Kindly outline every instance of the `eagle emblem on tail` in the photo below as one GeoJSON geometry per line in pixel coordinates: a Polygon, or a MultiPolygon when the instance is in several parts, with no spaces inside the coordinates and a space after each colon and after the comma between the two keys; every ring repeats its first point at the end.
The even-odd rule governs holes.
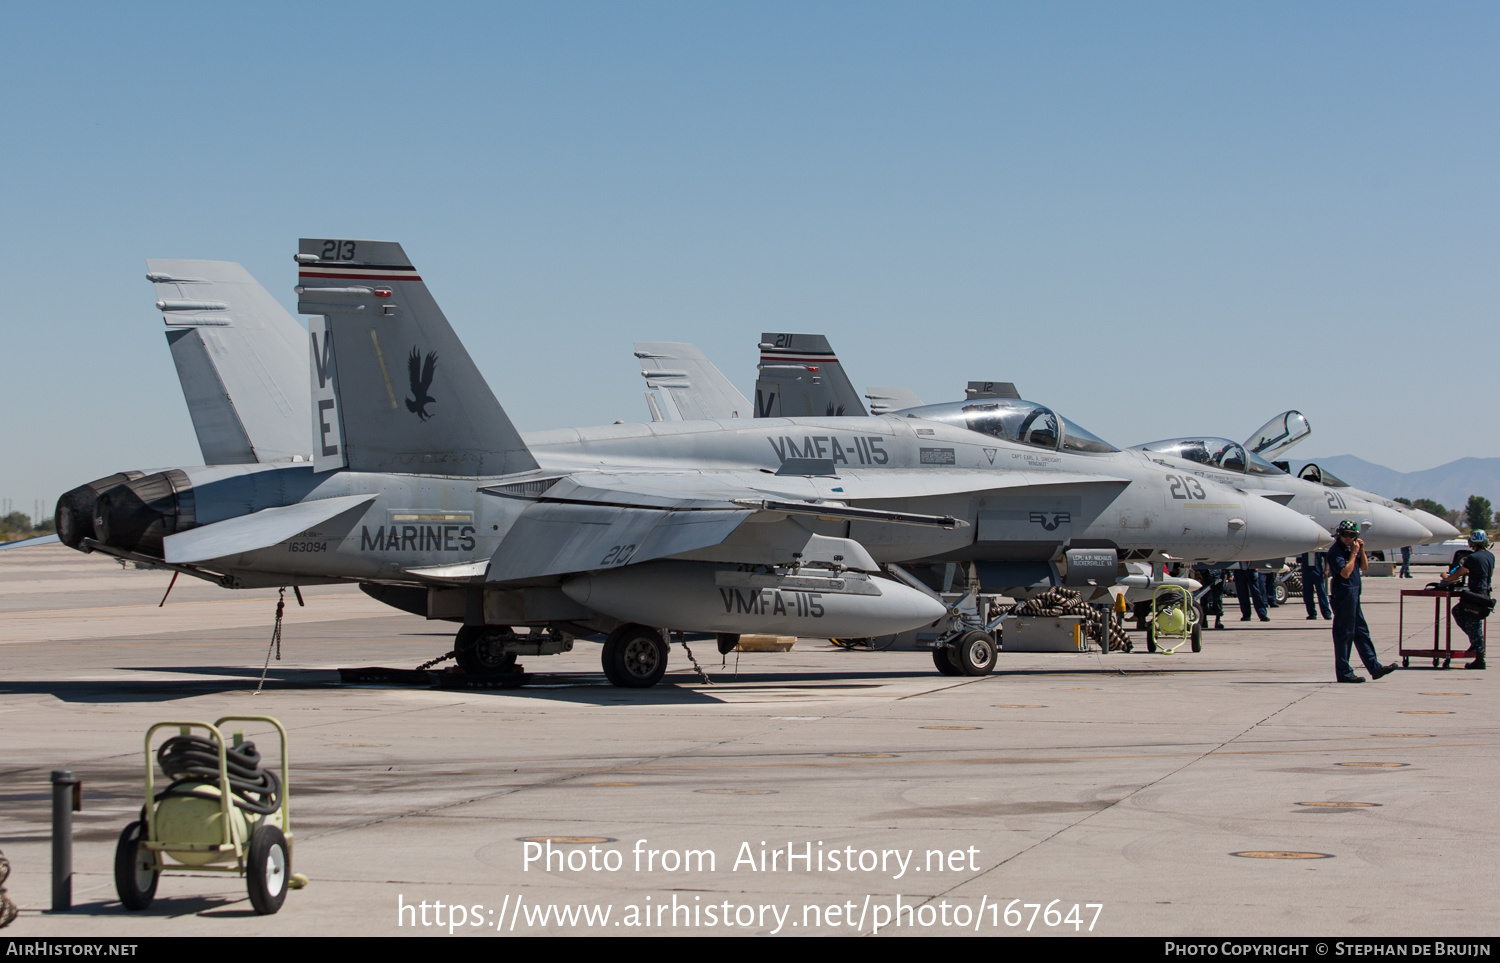
{"type": "Polygon", "coordinates": [[[404,400],[407,409],[418,416],[422,422],[428,420],[433,416],[426,411],[426,406],[437,401],[428,392],[433,380],[438,356],[435,351],[427,353],[424,361],[418,348],[414,345],[408,358],[408,369],[411,392],[415,397],[404,400]]]}

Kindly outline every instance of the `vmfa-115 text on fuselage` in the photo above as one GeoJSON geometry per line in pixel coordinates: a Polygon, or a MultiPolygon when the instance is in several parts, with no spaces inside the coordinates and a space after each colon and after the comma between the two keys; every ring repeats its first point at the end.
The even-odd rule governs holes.
{"type": "Polygon", "coordinates": [[[977,432],[963,425],[898,417],[784,418],[630,424],[518,434],[400,247],[393,242],[302,240],[299,255],[299,310],[311,316],[312,462],[198,467],[98,480],[62,496],[57,514],[64,541],[77,547],[148,559],[234,587],[356,581],[394,605],[463,624],[455,647],[467,669],[501,668],[519,653],[545,654],[570,647],[574,636],[606,633],[604,670],[617,685],[654,685],[667,663],[666,631],[863,637],[897,633],[933,623],[949,615],[940,598],[890,574],[899,562],[955,560],[1045,561],[1066,571],[1071,553],[1086,553],[1095,574],[1101,558],[1256,559],[1293,554],[1326,544],[1325,530],[1275,502],[1154,464],[1144,453],[1115,450],[1044,409],[1022,414],[1012,434],[977,432]]]}

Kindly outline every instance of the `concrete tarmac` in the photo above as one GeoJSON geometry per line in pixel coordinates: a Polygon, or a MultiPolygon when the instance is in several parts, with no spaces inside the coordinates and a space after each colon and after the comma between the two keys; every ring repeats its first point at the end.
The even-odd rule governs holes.
{"type": "MultiPolygon", "coordinates": [[[[267,656],[276,591],[230,592],[184,577],[159,609],[170,575],[48,545],[0,553],[0,845],[14,868],[6,887],[23,912],[2,936],[284,935],[741,934],[1288,936],[1484,937],[1497,931],[1495,798],[1500,724],[1487,673],[1432,669],[1425,659],[1374,684],[1334,685],[1330,622],[1308,622],[1298,598],[1263,622],[1240,622],[1231,597],[1225,631],[1208,631],[1202,653],[1146,654],[1138,632],[1135,654],[1006,654],[984,679],[940,677],[926,654],[846,651],[805,639],[791,653],[719,656],[710,643],[693,650],[713,684],[704,684],[677,645],[665,683],[643,692],[608,686],[591,642],[563,656],[523,658],[536,683],[520,690],[461,691],[337,684],[336,666],[414,666],[449,649],[453,626],[396,613],[347,586],[305,589],[306,608],[289,599],[280,661],[270,659],[264,692],[253,694],[267,656]],[[116,898],[112,872],[116,838],[142,807],[143,735],[152,722],[270,714],[290,730],[294,868],[312,879],[273,917],[254,916],[239,876],[164,875],[149,911],[126,913],[116,898]],[[83,811],[75,816],[74,910],[50,913],[50,769],[70,768],[84,781],[83,811]]],[[[1383,662],[1397,659],[1398,590],[1422,586],[1418,580],[1368,579],[1364,607],[1383,662]]],[[[1406,605],[1408,645],[1431,635],[1432,605],[1406,605]]],[[[250,727],[250,737],[273,758],[276,740],[250,727]]]]}

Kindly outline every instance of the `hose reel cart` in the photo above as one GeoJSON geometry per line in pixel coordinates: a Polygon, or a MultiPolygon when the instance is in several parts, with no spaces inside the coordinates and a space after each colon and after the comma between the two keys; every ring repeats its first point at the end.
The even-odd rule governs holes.
{"type": "Polygon", "coordinates": [[[116,849],[115,882],[120,899],[128,910],[144,910],[152,903],[161,873],[174,871],[234,873],[245,876],[250,901],[256,913],[263,915],[278,912],[289,888],[302,888],[307,878],[292,872],[292,834],[289,822],[287,736],[282,723],[268,716],[231,715],[209,722],[165,721],[152,725],[145,737],[145,803],[140,820],[125,826],[116,849]],[[261,722],[275,727],[280,737],[280,772],[265,767],[254,744],[237,729],[227,741],[221,728],[228,722],[261,722]],[[178,729],[157,748],[155,760],[170,783],[157,792],[151,740],[160,729],[178,729]]]}

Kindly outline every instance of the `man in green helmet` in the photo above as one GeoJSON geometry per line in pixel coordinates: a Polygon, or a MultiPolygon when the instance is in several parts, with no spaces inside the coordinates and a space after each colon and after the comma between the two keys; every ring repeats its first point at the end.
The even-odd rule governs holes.
{"type": "Polygon", "coordinates": [[[1361,573],[1368,568],[1368,560],[1358,528],[1351,520],[1339,522],[1334,543],[1327,554],[1331,580],[1331,600],[1333,612],[1333,635],[1335,650],[1336,681],[1342,683],[1361,683],[1365,680],[1353,672],[1349,662],[1352,647],[1357,651],[1372,679],[1378,679],[1398,668],[1395,662],[1385,667],[1379,663],[1368,628],[1360,607],[1361,573]]]}

